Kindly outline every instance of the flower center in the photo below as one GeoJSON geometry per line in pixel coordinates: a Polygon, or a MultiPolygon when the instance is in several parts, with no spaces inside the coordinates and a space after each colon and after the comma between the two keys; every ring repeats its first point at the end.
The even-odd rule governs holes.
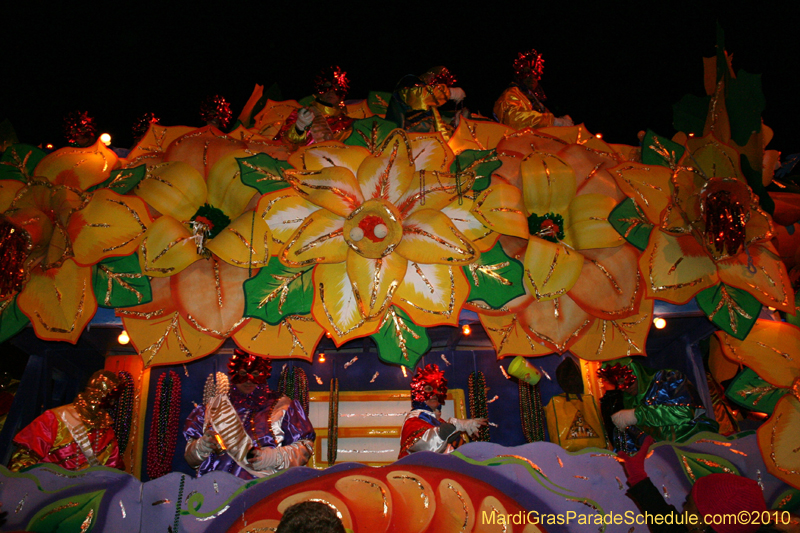
{"type": "Polygon", "coordinates": [[[528,217],[529,234],[555,243],[564,238],[563,221],[563,217],[555,213],[548,213],[541,216],[534,213],[528,217]]]}
{"type": "Polygon", "coordinates": [[[392,204],[381,199],[373,199],[365,202],[350,214],[344,223],[343,234],[348,246],[364,257],[375,259],[383,257],[392,252],[402,238],[402,227],[400,223],[400,214],[392,204]]]}
{"type": "Polygon", "coordinates": [[[718,258],[736,255],[741,252],[746,239],[746,226],[749,216],[749,206],[751,195],[749,188],[743,183],[737,180],[724,178],[716,178],[709,181],[703,188],[700,194],[700,206],[705,225],[704,235],[705,245],[710,254],[718,258]]]}
{"type": "Polygon", "coordinates": [[[0,298],[4,299],[15,292],[20,290],[25,280],[27,273],[25,266],[25,262],[30,254],[31,242],[30,236],[23,230],[4,217],[0,215],[0,269],[3,273],[0,277],[0,298]]]}
{"type": "Polygon", "coordinates": [[[223,211],[206,203],[202,205],[191,219],[197,232],[202,231],[206,233],[208,239],[212,239],[216,236],[226,227],[230,224],[231,220],[223,211]]]}

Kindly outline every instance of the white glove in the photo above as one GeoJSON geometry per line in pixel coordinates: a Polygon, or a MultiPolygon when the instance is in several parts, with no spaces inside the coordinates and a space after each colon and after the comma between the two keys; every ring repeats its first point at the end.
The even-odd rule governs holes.
{"type": "Polygon", "coordinates": [[[573,121],[569,115],[565,115],[561,117],[554,117],[554,126],[564,127],[565,126],[572,126],[574,125],[573,121]]]}
{"type": "Polygon", "coordinates": [[[202,457],[206,457],[213,452],[217,451],[218,446],[215,438],[210,435],[204,434],[201,438],[197,439],[196,452],[202,457]]]}
{"type": "Polygon", "coordinates": [[[627,427],[635,425],[638,421],[634,409],[625,409],[617,412],[612,415],[612,420],[615,426],[620,429],[624,429],[627,427]]]}
{"type": "Polygon", "coordinates": [[[301,108],[298,112],[296,121],[295,126],[299,131],[304,131],[312,122],[314,118],[314,114],[309,110],[305,108],[301,108]]]}
{"type": "Polygon", "coordinates": [[[457,87],[450,87],[449,89],[450,95],[450,99],[456,102],[460,102],[464,99],[466,95],[465,91],[461,88],[457,87]]]}
{"type": "Polygon", "coordinates": [[[260,448],[255,451],[255,456],[251,459],[249,461],[251,468],[258,471],[267,470],[277,470],[277,468],[281,462],[281,457],[278,448],[264,447],[266,448],[260,448]]]}
{"type": "Polygon", "coordinates": [[[466,433],[469,435],[476,435],[481,427],[486,425],[488,421],[484,418],[468,419],[463,419],[451,418],[448,422],[454,425],[457,431],[466,433]]]}

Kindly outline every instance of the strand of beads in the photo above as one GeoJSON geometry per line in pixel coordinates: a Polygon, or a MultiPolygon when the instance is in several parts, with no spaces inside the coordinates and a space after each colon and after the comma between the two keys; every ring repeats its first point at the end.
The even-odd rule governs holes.
{"type": "Polygon", "coordinates": [[[150,479],[155,479],[170,472],[177,438],[180,413],[180,406],[181,384],[179,375],[173,371],[160,375],[157,384],[147,454],[147,473],[150,479]]]}
{"type": "Polygon", "coordinates": [[[121,392],[113,413],[114,423],[114,433],[118,442],[120,453],[123,453],[127,447],[131,428],[134,393],[134,385],[132,375],[126,371],[119,371],[118,374],[121,380],[121,392]]]}
{"type": "Polygon", "coordinates": [[[339,387],[338,378],[333,378],[331,381],[329,404],[328,442],[328,451],[327,455],[329,467],[334,465],[337,457],[338,437],[338,415],[339,393],[339,387]]]}
{"type": "MultiPolygon", "coordinates": [[[[484,418],[488,419],[488,406],[486,396],[486,387],[484,374],[480,371],[470,373],[468,380],[469,392],[469,405],[472,418],[484,418]]],[[[480,427],[478,435],[475,438],[476,441],[488,442],[490,438],[488,425],[480,427]]]]}
{"type": "Polygon", "coordinates": [[[540,391],[539,384],[532,386],[521,379],[519,383],[520,407],[520,413],[523,433],[527,442],[544,441],[544,426],[545,420],[540,391]]]}

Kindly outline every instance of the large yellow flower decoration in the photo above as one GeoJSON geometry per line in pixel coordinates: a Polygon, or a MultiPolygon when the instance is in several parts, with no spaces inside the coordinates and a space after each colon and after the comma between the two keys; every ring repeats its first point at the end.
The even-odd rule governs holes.
{"type": "Polygon", "coordinates": [[[482,247],[491,246],[489,232],[468,212],[470,202],[459,196],[468,191],[474,177],[468,174],[455,175],[448,171],[455,156],[439,134],[408,135],[395,129],[373,153],[364,148],[333,142],[321,143],[298,151],[288,159],[294,168],[285,170],[284,177],[292,187],[265,195],[260,201],[258,211],[271,229],[273,238],[281,246],[280,259],[288,267],[313,266],[314,298],[312,313],[316,321],[328,330],[337,344],[376,332],[390,304],[398,305],[419,325],[457,324],[459,310],[468,293],[468,284],[460,266],[478,259],[480,252],[473,240],[482,240],[482,247]],[[458,222],[451,219],[444,211],[458,215],[458,222]]]}

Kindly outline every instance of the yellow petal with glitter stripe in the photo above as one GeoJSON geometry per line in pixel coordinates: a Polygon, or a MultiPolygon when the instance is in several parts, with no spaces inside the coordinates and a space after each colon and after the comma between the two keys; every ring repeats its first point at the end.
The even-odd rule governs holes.
{"type": "Polygon", "coordinates": [[[636,163],[625,163],[610,171],[614,176],[619,187],[626,195],[634,200],[637,206],[651,223],[657,225],[661,221],[662,213],[667,207],[670,202],[672,191],[670,180],[672,173],[669,169],[661,166],[647,166],[636,163]]]}
{"type": "Polygon", "coordinates": [[[747,365],[763,379],[774,385],[785,388],[791,387],[795,379],[800,378],[800,328],[787,323],[758,319],[754,325],[747,337],[743,340],[739,340],[724,332],[718,330],[715,335],[726,358],[735,363],[747,365]]]}
{"type": "Polygon", "coordinates": [[[292,267],[299,267],[321,263],[341,263],[345,261],[349,249],[343,237],[343,229],[344,219],[324,209],[320,209],[307,218],[290,238],[280,254],[281,260],[285,265],[292,267]]]}
{"type": "Polygon", "coordinates": [[[414,213],[403,221],[403,237],[395,251],[410,261],[427,264],[432,263],[451,265],[461,265],[471,263],[479,257],[479,253],[473,244],[458,230],[450,219],[441,212],[428,209],[424,209],[414,213]]]}
{"type": "Polygon", "coordinates": [[[154,277],[167,277],[178,273],[202,257],[197,250],[197,243],[193,238],[193,234],[182,224],[169,216],[162,216],[152,224],[145,234],[139,248],[139,261],[143,274],[154,277]]]}
{"type": "Polygon", "coordinates": [[[525,239],[529,238],[529,228],[521,191],[504,180],[499,178],[493,178],[488,188],[479,192],[472,206],[471,211],[488,229],[507,235],[511,235],[525,239]]]}
{"type": "Polygon", "coordinates": [[[296,169],[315,171],[328,167],[342,167],[351,171],[353,175],[357,175],[358,168],[370,152],[365,148],[357,146],[348,146],[336,141],[328,141],[321,143],[317,143],[300,148],[289,157],[288,162],[296,169]]]}
{"type": "Polygon", "coordinates": [[[311,171],[291,170],[284,171],[286,179],[292,186],[296,190],[310,202],[342,217],[346,217],[357,207],[363,203],[364,199],[355,176],[349,169],[342,167],[327,167],[320,170],[311,171]]]}
{"type": "Polygon", "coordinates": [[[43,177],[52,183],[67,186],[83,191],[106,180],[119,163],[119,159],[115,153],[107,148],[99,139],[94,145],[83,148],[65,147],[45,156],[34,169],[34,176],[43,177]]]}
{"type": "Polygon", "coordinates": [[[757,432],[759,446],[762,458],[769,473],[795,488],[800,488],[800,455],[797,450],[798,442],[800,442],[800,401],[792,395],[786,395],[778,401],[770,418],[760,426],[757,432]]]}
{"type": "Polygon", "coordinates": [[[311,362],[315,349],[325,330],[315,321],[311,315],[299,316],[294,315],[286,318],[278,325],[272,326],[258,319],[251,319],[241,328],[232,337],[236,344],[247,352],[275,359],[290,358],[300,358],[311,362]]]}
{"type": "Polygon", "coordinates": [[[620,246],[626,242],[622,237],[611,225],[608,221],[608,216],[616,205],[614,199],[598,194],[583,194],[575,197],[568,208],[569,216],[564,220],[565,243],[579,250],[620,246]]]}
{"type": "Polygon", "coordinates": [[[353,250],[349,250],[347,258],[347,273],[352,283],[361,308],[362,316],[372,319],[381,317],[391,302],[393,294],[404,278],[408,264],[407,260],[398,254],[390,254],[380,259],[370,259],[362,256],[353,250]]]}
{"type": "Polygon", "coordinates": [[[562,296],[574,286],[582,269],[584,259],[581,254],[560,244],[554,243],[535,237],[530,237],[525,255],[524,262],[525,270],[523,274],[526,290],[533,295],[536,301],[546,301],[562,296]]]}
{"type": "Polygon", "coordinates": [[[181,364],[202,358],[216,351],[225,341],[204,333],[194,328],[175,311],[164,316],[145,320],[123,317],[123,326],[130,336],[132,344],[141,357],[146,367],[159,365],[174,364],[181,364]]]}
{"type": "Polygon", "coordinates": [[[258,194],[256,190],[242,183],[240,176],[240,169],[236,158],[244,158],[252,156],[251,152],[240,150],[224,156],[216,162],[209,172],[207,183],[207,202],[225,213],[230,219],[234,219],[243,213],[254,196],[258,194]]]}
{"type": "Polygon", "coordinates": [[[382,198],[396,205],[410,187],[416,170],[425,168],[421,166],[416,167],[412,157],[411,145],[406,133],[401,130],[394,130],[387,138],[376,155],[367,157],[360,166],[357,174],[359,183],[366,199],[382,198]]]}
{"type": "Polygon", "coordinates": [[[522,178],[524,203],[528,214],[536,214],[541,216],[548,213],[566,214],[566,210],[576,193],[576,185],[574,171],[566,162],[554,155],[535,152],[525,158],[520,165],[520,170],[522,178]]]}
{"type": "Polygon", "coordinates": [[[625,356],[645,355],[645,344],[651,326],[653,315],[653,300],[645,300],[640,307],[639,313],[625,318],[611,320],[597,319],[570,348],[571,352],[583,360],[598,361],[606,361],[625,356]]]}
{"type": "Polygon", "coordinates": [[[794,308],[794,295],[786,268],[771,242],[750,246],[746,253],[740,253],[737,257],[717,262],[718,271],[721,281],[727,284],[747,291],[763,304],[784,311],[791,312],[794,308]],[[747,266],[752,257],[752,269],[747,266]]]}
{"type": "Polygon", "coordinates": [[[271,254],[272,237],[268,226],[261,217],[257,216],[253,211],[246,211],[233,221],[215,237],[206,243],[206,248],[225,262],[238,267],[257,269],[266,266],[271,254]]]}
{"type": "Polygon", "coordinates": [[[179,221],[186,222],[190,220],[207,199],[207,187],[202,174],[188,164],[180,161],[175,161],[160,164],[149,170],[145,177],[134,190],[134,194],[145,200],[148,204],[164,215],[168,215],[179,221]]]}
{"type": "Polygon", "coordinates": [[[438,325],[458,325],[458,311],[463,305],[469,293],[469,284],[462,269],[457,266],[430,264],[422,264],[409,262],[403,282],[395,294],[394,302],[402,308],[416,324],[428,327],[438,325]]]}
{"type": "Polygon", "coordinates": [[[370,335],[376,332],[380,325],[380,320],[365,321],[362,315],[361,310],[347,272],[346,264],[343,262],[335,264],[320,264],[315,267],[313,276],[315,291],[312,313],[316,321],[326,329],[337,346],[349,340],[370,335]]]}
{"type": "Polygon", "coordinates": [[[262,196],[256,208],[256,212],[270,228],[273,241],[277,246],[283,246],[306,218],[319,209],[319,207],[306,200],[296,191],[292,189],[283,189],[262,196]]]}
{"type": "Polygon", "coordinates": [[[719,280],[716,266],[693,236],[675,237],[654,229],[651,233],[648,245],[639,260],[640,269],[644,277],[647,296],[683,305],[701,291],[716,284],[719,280]]]}

